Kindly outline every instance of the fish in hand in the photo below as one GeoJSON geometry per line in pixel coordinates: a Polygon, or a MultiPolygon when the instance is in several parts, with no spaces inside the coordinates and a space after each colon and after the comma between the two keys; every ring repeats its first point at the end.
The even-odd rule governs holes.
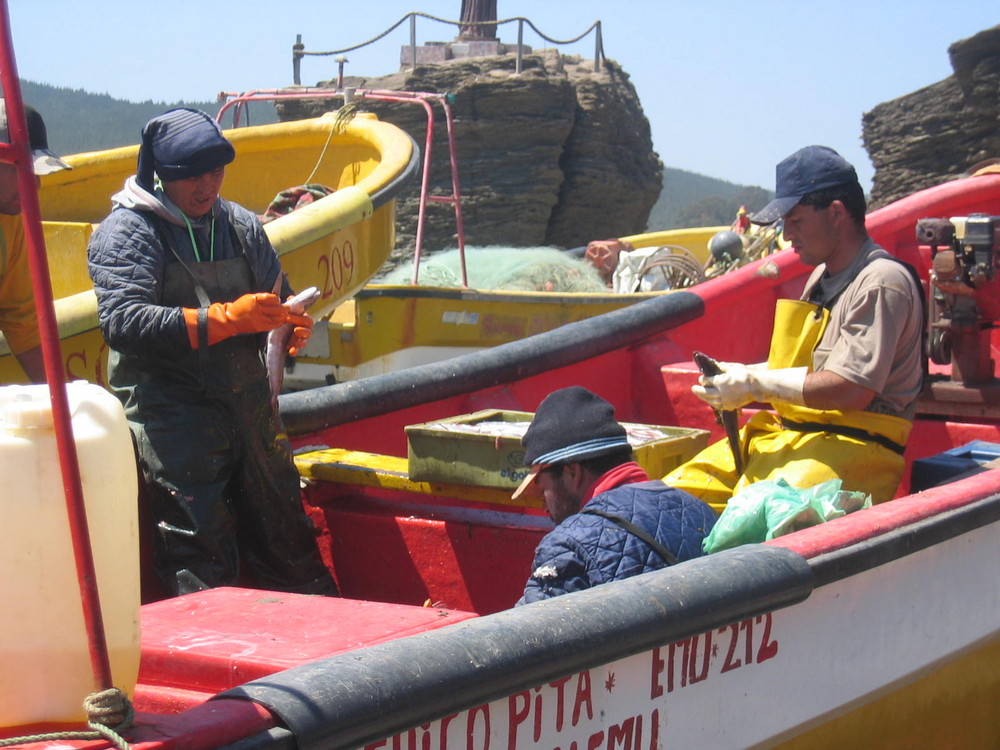
{"type": "MultiPolygon", "coordinates": [[[[742,445],[739,433],[738,410],[714,410],[717,421],[724,429],[733,454],[737,474],[742,474],[744,470],[742,451],[742,445]]],[[[701,352],[695,350],[692,355],[694,362],[703,376],[710,377],[721,374],[723,370],[717,361],[701,352]]]]}
{"type": "MultiPolygon", "coordinates": [[[[289,342],[295,326],[290,321],[268,332],[266,350],[266,365],[272,406],[276,407],[278,396],[283,386],[283,380],[289,342]]],[[[301,315],[320,297],[320,291],[315,287],[309,287],[288,300],[284,304],[292,314],[301,315]]]]}

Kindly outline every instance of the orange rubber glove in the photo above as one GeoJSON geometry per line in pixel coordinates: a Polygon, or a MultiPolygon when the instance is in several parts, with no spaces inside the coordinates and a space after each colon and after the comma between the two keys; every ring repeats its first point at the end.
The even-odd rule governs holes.
{"type": "MultiPolygon", "coordinates": [[[[208,344],[211,345],[235,335],[266,332],[275,329],[287,321],[289,313],[276,295],[268,293],[248,293],[229,303],[214,302],[207,309],[207,326],[208,344]]],[[[199,308],[182,308],[192,349],[198,349],[198,324],[199,308]]]]}
{"type": "Polygon", "coordinates": [[[289,356],[295,357],[305,345],[311,336],[314,323],[313,319],[305,314],[299,315],[290,313],[286,322],[294,326],[288,342],[287,352],[289,356]]]}

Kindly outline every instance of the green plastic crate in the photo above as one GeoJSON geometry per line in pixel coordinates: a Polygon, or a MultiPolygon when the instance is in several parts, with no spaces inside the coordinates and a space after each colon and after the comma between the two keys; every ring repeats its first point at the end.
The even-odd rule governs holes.
{"type": "MultiPolygon", "coordinates": [[[[517,423],[521,435],[533,417],[533,413],[492,409],[488,409],[469,414],[405,427],[408,446],[409,476],[413,481],[434,482],[515,489],[527,474],[527,469],[523,464],[524,450],[519,437],[459,432],[448,429],[448,425],[467,425],[498,422],[517,423]]],[[[659,478],[692,457],[707,445],[709,431],[679,427],[623,423],[628,432],[636,460],[652,478],[659,478]],[[665,437],[646,440],[642,432],[648,428],[664,433],[665,437]]]]}

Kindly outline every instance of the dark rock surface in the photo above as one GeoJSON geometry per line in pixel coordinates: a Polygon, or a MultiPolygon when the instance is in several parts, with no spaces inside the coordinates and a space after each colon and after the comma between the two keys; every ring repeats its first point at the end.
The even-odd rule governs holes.
{"type": "Polygon", "coordinates": [[[955,42],[948,50],[954,74],[946,79],[910,94],[879,105],[863,116],[863,141],[876,170],[870,208],[877,208],[913,192],[965,174],[983,160],[1000,157],[1000,26],[995,26],[967,39],[955,42]]]}
{"type": "MultiPolygon", "coordinates": [[[[344,86],[373,90],[404,90],[451,94],[466,245],[579,247],[596,238],[616,237],[644,231],[649,214],[661,190],[663,166],[652,145],[649,125],[628,75],[612,60],[596,73],[593,61],[546,52],[525,57],[522,72],[516,75],[514,56],[470,58],[422,66],[378,79],[344,78],[344,86]]],[[[424,150],[427,116],[420,105],[365,101],[362,108],[405,129],[424,150]]],[[[450,204],[430,203],[426,214],[424,252],[456,246],[454,210],[450,204]]],[[[435,106],[434,139],[431,177],[432,195],[451,195],[451,177],[445,123],[441,107],[435,106]]],[[[394,260],[413,255],[420,187],[418,183],[398,201],[398,240],[394,260]]],[[[315,100],[291,100],[277,105],[282,121],[317,116],[331,105],[315,100]]]]}

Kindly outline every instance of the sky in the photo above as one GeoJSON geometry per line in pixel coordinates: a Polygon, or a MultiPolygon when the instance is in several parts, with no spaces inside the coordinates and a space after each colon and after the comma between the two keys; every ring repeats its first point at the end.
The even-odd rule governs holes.
{"type": "MultiPolygon", "coordinates": [[[[864,185],[869,189],[874,171],[862,144],[862,115],[878,105],[933,84],[951,75],[948,45],[1000,23],[1000,4],[995,0],[845,0],[832,3],[706,0],[497,0],[499,20],[524,17],[551,39],[569,40],[600,20],[605,56],[618,62],[632,80],[650,124],[654,147],[665,165],[734,182],[773,189],[775,163],[804,145],[819,144],[833,147],[854,164],[864,185]]],[[[451,21],[460,17],[461,0],[313,0],[303,3],[256,0],[8,0],[18,71],[23,79],[135,101],[206,101],[220,92],[284,87],[293,83],[291,49],[299,34],[307,51],[340,50],[375,38],[414,10],[451,21]]],[[[408,20],[376,43],[347,54],[346,75],[377,77],[399,70],[401,46],[410,43],[408,20]]],[[[303,85],[336,78],[334,57],[306,57],[301,64],[303,85]]],[[[416,19],[416,43],[453,40],[456,28],[425,18],[416,19]]],[[[595,37],[593,31],[579,43],[559,46],[566,53],[594,57],[595,37]]],[[[526,25],[523,43],[536,49],[552,46],[526,25]]],[[[500,25],[501,42],[517,42],[517,23],[500,25]]]]}

